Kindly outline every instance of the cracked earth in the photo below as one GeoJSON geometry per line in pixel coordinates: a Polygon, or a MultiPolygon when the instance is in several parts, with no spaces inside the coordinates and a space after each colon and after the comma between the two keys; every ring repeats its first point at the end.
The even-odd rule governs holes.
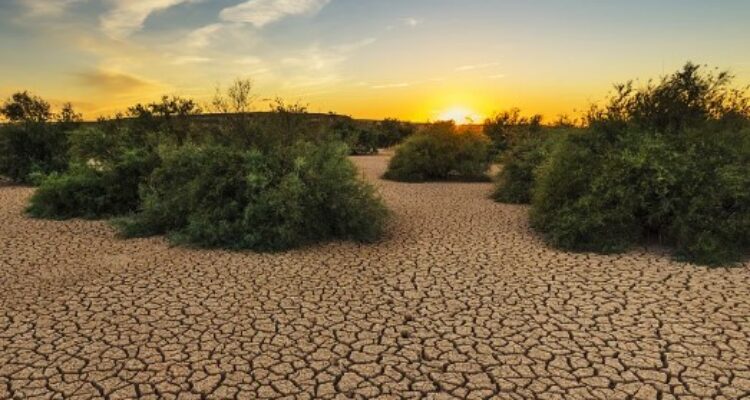
{"type": "Polygon", "coordinates": [[[376,183],[394,215],[389,238],[376,245],[332,243],[275,255],[171,248],[163,239],[119,240],[105,222],[31,220],[21,214],[32,189],[0,185],[0,399],[172,398],[183,399],[327,398],[590,399],[741,399],[750,395],[750,263],[731,269],[709,269],[670,260],[665,253],[650,248],[613,256],[567,253],[546,247],[528,227],[526,207],[496,204],[488,199],[489,184],[404,184],[377,180],[387,162],[386,156],[355,158],[366,177],[376,183]]]}

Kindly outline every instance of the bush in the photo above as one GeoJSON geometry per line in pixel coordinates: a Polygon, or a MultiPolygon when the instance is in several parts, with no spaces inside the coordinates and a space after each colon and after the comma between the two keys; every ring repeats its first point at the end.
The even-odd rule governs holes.
{"type": "Polygon", "coordinates": [[[23,183],[35,183],[42,176],[55,172],[64,171],[67,167],[67,149],[68,145],[67,132],[61,125],[38,122],[26,122],[24,123],[13,123],[0,127],[0,175],[4,175],[16,182],[23,183]]]}
{"type": "Polygon", "coordinates": [[[6,118],[10,123],[0,127],[0,175],[4,175],[16,182],[37,184],[48,174],[64,171],[67,167],[68,132],[76,128],[81,121],[81,115],[75,112],[70,103],[65,103],[59,114],[52,114],[50,104],[41,98],[24,91],[15,93],[0,106],[0,115],[6,118]]]}
{"type": "Polygon", "coordinates": [[[386,148],[394,146],[401,143],[415,132],[415,126],[410,123],[400,121],[396,119],[388,118],[378,123],[377,128],[379,133],[378,136],[378,146],[381,148],[386,148]]]}
{"type": "Polygon", "coordinates": [[[348,117],[337,117],[330,127],[330,134],[334,140],[340,140],[348,146],[350,155],[367,155],[376,154],[378,150],[378,146],[379,138],[376,132],[371,128],[363,125],[348,117]]]}
{"type": "Polygon", "coordinates": [[[728,88],[730,80],[726,74],[704,74],[694,65],[688,64],[682,71],[663,79],[660,83],[635,91],[628,85],[619,85],[617,93],[603,110],[593,109],[589,116],[590,127],[584,132],[567,136],[540,169],[533,196],[532,225],[541,231],[552,244],[566,249],[605,252],[622,251],[636,244],[655,240],[672,247],[679,258],[712,266],[740,260],[750,248],[750,154],[750,131],[748,127],[746,102],[739,93],[728,88]]]}
{"type": "Polygon", "coordinates": [[[92,160],[87,164],[74,165],[67,171],[61,174],[54,173],[45,179],[32,197],[27,211],[32,216],[38,218],[63,219],[80,217],[85,218],[99,218],[126,214],[135,211],[139,204],[138,187],[158,163],[158,159],[151,153],[140,150],[129,150],[118,156],[116,160],[105,164],[92,160]]]}
{"type": "Polygon", "coordinates": [[[530,203],[536,179],[537,170],[549,156],[555,144],[566,132],[556,130],[554,131],[545,131],[526,135],[518,140],[516,144],[506,151],[501,157],[502,167],[495,180],[495,188],[492,195],[493,199],[499,202],[517,204],[525,204],[530,203]]]}
{"type": "Polygon", "coordinates": [[[115,216],[133,212],[138,208],[139,202],[138,190],[140,186],[159,163],[157,148],[159,139],[156,133],[148,133],[119,124],[109,126],[103,124],[96,127],[85,127],[70,133],[70,168],[63,173],[56,173],[41,181],[40,187],[32,197],[28,211],[33,217],[60,219],[81,217],[86,218],[98,218],[115,216]]]}
{"type": "Polygon", "coordinates": [[[534,115],[528,118],[521,116],[519,109],[514,108],[508,111],[501,112],[492,117],[485,120],[483,127],[484,134],[490,139],[491,143],[490,153],[494,156],[501,155],[508,149],[514,145],[516,141],[532,134],[538,133],[541,129],[542,115],[534,115]]]}
{"type": "Polygon", "coordinates": [[[162,155],[163,163],[141,188],[142,208],[135,216],[119,220],[117,225],[126,237],[145,236],[167,233],[175,242],[207,247],[261,250],[279,250],[335,238],[371,242],[381,237],[387,212],[371,187],[358,179],[356,168],[347,158],[347,147],[338,143],[329,142],[320,144],[300,143],[283,150],[243,150],[220,146],[199,147],[191,145],[165,150],[162,155]]]}
{"type": "Polygon", "coordinates": [[[489,141],[484,135],[467,131],[460,133],[452,123],[436,123],[409,137],[397,150],[390,162],[384,177],[392,180],[410,182],[436,181],[443,180],[476,181],[487,180],[486,172],[489,165],[489,141]]]}

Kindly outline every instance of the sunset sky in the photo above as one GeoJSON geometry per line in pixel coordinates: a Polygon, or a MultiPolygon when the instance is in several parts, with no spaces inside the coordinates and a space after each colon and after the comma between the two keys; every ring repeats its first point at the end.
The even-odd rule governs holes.
{"type": "Polygon", "coordinates": [[[0,97],[5,98],[14,91],[27,89],[57,104],[69,100],[89,119],[114,113],[132,104],[156,99],[160,94],[176,94],[207,102],[217,85],[226,85],[238,76],[255,80],[258,110],[267,108],[265,98],[280,97],[309,104],[311,111],[334,112],[365,118],[396,117],[415,121],[467,115],[477,119],[514,106],[528,113],[544,113],[548,120],[561,113],[572,113],[605,96],[614,82],[655,77],[675,70],[689,60],[733,71],[739,85],[750,84],[750,1],[742,0],[155,0],[0,0],[0,97]]]}

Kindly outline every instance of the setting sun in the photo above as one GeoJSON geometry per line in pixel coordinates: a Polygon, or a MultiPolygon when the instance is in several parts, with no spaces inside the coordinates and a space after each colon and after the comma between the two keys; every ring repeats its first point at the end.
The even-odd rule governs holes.
{"type": "Polygon", "coordinates": [[[455,106],[444,110],[437,114],[437,119],[442,121],[446,121],[451,120],[460,125],[463,124],[468,124],[481,122],[482,118],[479,114],[472,110],[466,107],[459,106],[455,106]]]}

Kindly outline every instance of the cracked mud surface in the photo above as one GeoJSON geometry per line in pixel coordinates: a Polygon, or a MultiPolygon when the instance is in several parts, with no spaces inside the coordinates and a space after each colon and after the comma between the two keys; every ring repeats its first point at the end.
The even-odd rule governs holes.
{"type": "Polygon", "coordinates": [[[30,220],[21,214],[32,189],[0,185],[0,399],[176,398],[184,399],[325,398],[675,399],[739,399],[750,395],[750,264],[731,269],[708,269],[672,261],[663,254],[643,250],[615,256],[567,253],[548,248],[529,230],[525,207],[496,204],[487,199],[489,184],[402,184],[376,180],[388,159],[380,156],[355,159],[368,178],[376,182],[395,215],[389,239],[373,246],[333,243],[280,254],[237,253],[172,248],[162,239],[121,241],[104,222],[30,220]]]}

